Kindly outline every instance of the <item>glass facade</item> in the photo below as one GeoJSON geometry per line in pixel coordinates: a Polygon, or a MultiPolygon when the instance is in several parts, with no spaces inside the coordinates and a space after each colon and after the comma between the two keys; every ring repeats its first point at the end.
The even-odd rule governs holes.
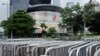
{"type": "Polygon", "coordinates": [[[18,10],[22,10],[26,11],[28,8],[29,4],[29,0],[23,0],[25,1],[21,0],[10,0],[10,6],[11,4],[10,8],[10,12],[11,14],[16,12],[18,10]]]}

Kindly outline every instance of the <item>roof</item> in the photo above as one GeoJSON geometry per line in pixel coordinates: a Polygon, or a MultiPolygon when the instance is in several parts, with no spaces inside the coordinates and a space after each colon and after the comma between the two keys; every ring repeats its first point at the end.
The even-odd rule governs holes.
{"type": "Polygon", "coordinates": [[[56,6],[48,4],[37,4],[39,5],[34,5],[29,7],[27,11],[28,12],[41,11],[51,11],[56,12],[60,12],[61,8],[61,7],[56,6]]]}

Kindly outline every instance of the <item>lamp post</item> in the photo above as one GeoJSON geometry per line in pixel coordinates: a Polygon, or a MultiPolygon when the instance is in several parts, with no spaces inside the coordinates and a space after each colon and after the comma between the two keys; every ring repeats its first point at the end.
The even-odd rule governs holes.
{"type": "Polygon", "coordinates": [[[83,22],[84,26],[83,25],[84,31],[84,38],[86,38],[86,29],[85,31],[86,26],[86,22],[85,17],[82,11],[83,22]]]}
{"type": "Polygon", "coordinates": [[[85,31],[86,26],[86,22],[87,21],[83,20],[84,24],[84,38],[86,38],[86,29],[85,31]]]}
{"type": "MultiPolygon", "coordinates": [[[[10,6],[11,5],[7,2],[6,6],[7,4],[7,18],[9,17],[8,13],[9,14],[11,13],[9,12],[10,10],[9,11],[10,6]]],[[[11,28],[11,32],[10,35],[12,36],[10,36],[12,40],[13,36],[12,30],[11,28]]]]}
{"type": "Polygon", "coordinates": [[[84,8],[83,6],[82,9],[80,11],[81,13],[80,14],[82,15],[83,21],[82,19],[83,23],[83,28],[84,30],[83,29],[84,33],[84,38],[86,38],[86,29],[85,31],[86,26],[86,22],[83,10],[84,8]]]}

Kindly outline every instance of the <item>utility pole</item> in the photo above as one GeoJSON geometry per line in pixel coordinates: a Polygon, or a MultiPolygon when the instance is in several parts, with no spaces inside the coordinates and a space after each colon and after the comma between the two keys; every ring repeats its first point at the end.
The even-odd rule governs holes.
{"type": "Polygon", "coordinates": [[[85,31],[86,25],[86,21],[84,19],[84,38],[86,38],[86,29],[85,31]]]}

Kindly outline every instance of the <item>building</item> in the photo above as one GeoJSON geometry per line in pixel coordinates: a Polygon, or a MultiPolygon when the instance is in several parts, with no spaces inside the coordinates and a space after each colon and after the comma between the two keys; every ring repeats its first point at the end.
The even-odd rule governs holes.
{"type": "Polygon", "coordinates": [[[29,6],[29,0],[23,0],[25,1],[21,0],[9,0],[10,2],[10,14],[12,14],[19,10],[22,10],[27,11],[27,9],[29,6]]]}
{"type": "Polygon", "coordinates": [[[51,4],[51,0],[29,0],[29,4],[31,5],[42,4],[51,4]]]}
{"type": "MultiPolygon", "coordinates": [[[[43,1],[43,0],[37,0],[37,4],[32,4],[31,2],[30,6],[27,11],[28,12],[28,14],[34,18],[36,20],[36,24],[35,27],[39,28],[36,30],[36,33],[39,33],[42,32],[42,28],[40,27],[41,23],[45,23],[47,25],[48,28],[47,29],[52,27],[55,27],[56,30],[57,30],[57,32],[60,32],[58,26],[60,20],[61,20],[60,13],[59,12],[61,8],[58,6],[52,4],[52,0],[47,0],[48,2],[44,2],[45,0],[43,1]]],[[[30,1],[33,1],[33,0],[30,0],[30,1]]],[[[35,1],[35,0],[34,1],[35,1]]],[[[58,3],[59,4],[59,3],[58,3]]]]}
{"type": "MultiPolygon", "coordinates": [[[[35,27],[36,27],[40,28],[36,31],[37,33],[41,31],[41,27],[40,26],[41,23],[45,23],[48,27],[48,28],[53,27],[55,27],[58,32],[61,33],[66,33],[66,29],[65,32],[62,28],[62,30],[59,30],[58,25],[61,20],[60,13],[59,12],[61,8],[67,7],[71,7],[73,5],[78,3],[79,2],[82,7],[85,3],[89,2],[89,0],[2,0],[4,1],[0,1],[0,6],[1,10],[0,8],[1,15],[0,13],[0,20],[1,18],[0,23],[2,20],[6,20],[10,15],[14,13],[18,10],[22,10],[27,11],[29,15],[33,17],[36,21],[36,23],[35,27]],[[1,8],[2,7],[4,8],[1,8]]],[[[99,10],[99,7],[97,7],[97,10],[99,10]]]]}
{"type": "Polygon", "coordinates": [[[29,1],[27,0],[22,1],[24,0],[1,0],[3,1],[0,0],[0,22],[4,20],[8,20],[7,19],[10,15],[14,13],[18,10],[23,10],[27,11],[27,9],[29,6],[29,1]]]}
{"type": "Polygon", "coordinates": [[[33,17],[33,18],[37,20],[36,25],[37,26],[39,27],[41,23],[47,23],[45,24],[49,27],[50,26],[58,28],[57,26],[58,22],[58,18],[61,18],[58,16],[60,16],[58,11],[60,7],[51,5],[51,0],[23,0],[25,1],[21,0],[7,0],[0,2],[1,6],[2,7],[3,7],[5,8],[2,8],[2,10],[2,12],[0,9],[0,12],[5,13],[2,15],[1,13],[0,17],[3,19],[0,21],[7,20],[7,18],[18,10],[23,10],[27,12],[28,12],[29,15],[33,17]],[[4,11],[3,9],[5,9],[4,11]]]}
{"type": "Polygon", "coordinates": [[[8,0],[7,1],[5,0],[1,0],[3,1],[0,0],[0,18],[0,22],[7,19],[8,15],[9,17],[10,10],[9,7],[10,9],[10,4],[8,0]]]}

